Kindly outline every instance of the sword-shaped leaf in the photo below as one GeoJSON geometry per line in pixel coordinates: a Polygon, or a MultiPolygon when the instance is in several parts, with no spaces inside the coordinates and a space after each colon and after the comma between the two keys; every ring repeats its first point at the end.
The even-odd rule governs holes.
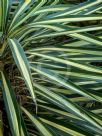
{"type": "Polygon", "coordinates": [[[45,87],[39,84],[35,83],[34,82],[34,86],[39,90],[41,90],[36,92],[41,92],[41,95],[56,105],[65,110],[69,112],[70,110],[73,115],[74,112],[74,114],[79,116],[85,120],[89,122],[93,125],[100,129],[101,131],[102,127],[101,124],[99,120],[94,118],[95,117],[91,116],[91,113],[89,113],[83,109],[79,106],[74,103],[68,99],[65,98],[67,97],[63,97],[63,96],[56,93],[52,91],[51,91],[45,87]]]}
{"type": "Polygon", "coordinates": [[[1,72],[2,84],[3,92],[3,96],[6,109],[9,122],[11,130],[13,136],[20,136],[21,132],[21,124],[20,113],[16,99],[13,91],[7,78],[5,73],[3,72],[1,72]]]}
{"type": "Polygon", "coordinates": [[[0,26],[2,30],[5,29],[6,23],[7,23],[8,15],[9,12],[8,11],[10,7],[11,3],[12,0],[0,0],[0,26]]]}
{"type": "Polygon", "coordinates": [[[13,16],[14,16],[10,25],[9,29],[11,29],[14,25],[17,20],[22,13],[23,15],[24,11],[26,11],[29,7],[30,5],[32,0],[22,0],[19,4],[18,8],[15,10],[17,11],[15,11],[13,16]]]}
{"type": "Polygon", "coordinates": [[[53,134],[51,133],[52,132],[48,130],[44,125],[38,118],[37,116],[31,115],[32,114],[23,107],[20,108],[23,110],[23,111],[28,117],[32,122],[41,134],[41,136],[53,136],[53,134]]]}
{"type": "Polygon", "coordinates": [[[9,41],[9,45],[11,49],[14,59],[16,64],[19,69],[19,70],[21,73],[27,86],[32,97],[36,104],[36,99],[33,87],[33,83],[30,69],[29,64],[24,51],[19,42],[15,39],[10,39],[9,41]]]}

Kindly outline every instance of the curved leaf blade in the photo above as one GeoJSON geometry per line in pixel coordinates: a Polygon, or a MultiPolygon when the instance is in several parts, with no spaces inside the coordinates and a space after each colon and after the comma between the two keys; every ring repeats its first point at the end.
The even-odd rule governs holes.
{"type": "Polygon", "coordinates": [[[15,62],[21,73],[27,86],[29,89],[29,91],[35,103],[36,103],[36,98],[33,87],[33,83],[31,73],[29,66],[29,64],[24,51],[19,42],[15,39],[9,39],[9,45],[11,49],[15,62]]]}
{"type": "Polygon", "coordinates": [[[3,96],[5,104],[8,117],[11,130],[13,136],[20,136],[21,134],[21,127],[20,114],[17,102],[16,103],[16,99],[14,95],[13,91],[10,86],[9,82],[4,72],[1,72],[2,83],[3,89],[3,96]]]}
{"type": "Polygon", "coordinates": [[[44,123],[43,125],[39,119],[37,119],[39,118],[33,115],[31,115],[31,113],[27,111],[24,107],[21,107],[22,110],[28,117],[36,127],[43,136],[53,136],[53,135],[44,125],[44,123]]]}

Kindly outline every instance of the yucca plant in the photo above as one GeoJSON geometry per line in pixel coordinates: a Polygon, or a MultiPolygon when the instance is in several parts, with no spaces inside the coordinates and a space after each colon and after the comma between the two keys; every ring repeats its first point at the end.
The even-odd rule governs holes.
{"type": "Polygon", "coordinates": [[[39,136],[89,136],[102,135],[102,85],[102,51],[102,27],[101,23],[102,17],[102,0],[87,0],[82,3],[77,0],[72,2],[57,0],[22,0],[18,1],[6,0],[0,0],[0,87],[1,85],[0,94],[0,136],[39,136]]]}

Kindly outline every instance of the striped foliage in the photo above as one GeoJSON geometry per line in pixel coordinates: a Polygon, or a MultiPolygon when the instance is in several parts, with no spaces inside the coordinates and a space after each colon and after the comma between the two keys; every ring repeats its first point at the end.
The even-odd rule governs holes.
{"type": "Polygon", "coordinates": [[[85,136],[91,136],[102,135],[102,85],[102,13],[102,0],[88,0],[84,2],[77,0],[68,1],[64,0],[22,0],[18,1],[8,0],[0,0],[0,72],[0,88],[1,86],[0,95],[1,100],[4,104],[2,109],[0,106],[0,136],[6,135],[13,136],[85,136]],[[4,116],[4,112],[6,112],[5,118],[4,116]],[[5,119],[7,128],[5,126],[5,119]]]}

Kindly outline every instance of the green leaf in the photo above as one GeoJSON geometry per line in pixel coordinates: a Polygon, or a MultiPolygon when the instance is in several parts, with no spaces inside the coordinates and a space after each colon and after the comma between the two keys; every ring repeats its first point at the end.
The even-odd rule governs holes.
{"type": "Polygon", "coordinates": [[[53,135],[44,125],[37,116],[31,115],[31,113],[27,111],[24,107],[21,107],[21,108],[23,111],[28,117],[39,131],[40,132],[42,136],[53,136],[53,135]]]}
{"type": "Polygon", "coordinates": [[[33,83],[30,69],[28,60],[27,59],[24,51],[19,42],[15,39],[9,39],[9,45],[11,49],[15,62],[21,73],[27,86],[29,89],[29,91],[35,103],[36,103],[36,98],[33,87],[33,83]]]}
{"type": "Polygon", "coordinates": [[[5,31],[7,20],[8,22],[8,17],[9,9],[11,5],[11,2],[13,1],[9,0],[1,0],[0,3],[0,13],[1,11],[0,16],[0,26],[3,32],[4,31],[5,31]]]}
{"type": "MultiPolygon", "coordinates": [[[[37,4],[34,3],[35,1],[33,2],[34,3],[34,6],[30,9],[30,11],[27,12],[24,16],[23,15],[21,16],[22,17],[17,20],[16,24],[14,25],[15,26],[10,29],[10,33],[16,28],[20,25],[25,22],[26,20],[29,19],[30,17],[32,17],[35,11],[35,12],[48,1],[47,0],[42,0],[37,2],[37,4]]],[[[25,3],[27,3],[32,0],[26,0],[25,3]]],[[[24,6],[25,4],[22,7],[24,8],[25,6],[24,6]]],[[[20,11],[21,9],[17,11],[20,11]]],[[[20,13],[20,12],[19,13],[20,13]]]]}
{"type": "Polygon", "coordinates": [[[83,3],[73,6],[72,7],[72,8],[64,10],[64,11],[57,13],[52,14],[54,15],[49,16],[49,18],[59,17],[67,15],[79,13],[80,15],[80,11],[84,11],[86,8],[87,10],[90,9],[92,7],[98,5],[96,4],[101,4],[102,1],[100,0],[97,1],[95,0],[92,1],[90,0],[86,2],[83,2],[83,3]]]}
{"type": "Polygon", "coordinates": [[[35,55],[51,60],[52,60],[56,62],[59,62],[65,64],[70,65],[74,67],[78,68],[88,71],[92,72],[91,71],[102,74],[102,72],[101,68],[99,68],[86,64],[81,64],[80,62],[76,62],[70,59],[68,60],[66,60],[59,58],[49,55],[41,54],[42,53],[31,52],[27,51],[26,53],[28,54],[35,55]]]}
{"type": "MultiPolygon", "coordinates": [[[[85,120],[89,122],[93,125],[100,129],[101,131],[102,127],[101,125],[100,122],[96,122],[99,120],[95,120],[91,114],[86,111],[79,106],[72,102],[68,99],[65,98],[67,97],[59,96],[61,95],[55,93],[55,92],[49,90],[45,87],[36,83],[34,83],[34,85],[37,89],[41,91],[41,92],[40,96],[41,95],[56,105],[65,110],[69,112],[70,110],[73,115],[73,113],[76,114],[85,120]]],[[[36,92],[39,94],[39,91],[36,92]]]]}
{"type": "Polygon", "coordinates": [[[54,76],[54,72],[51,72],[50,70],[43,68],[37,68],[37,67],[33,65],[31,66],[32,70],[33,70],[47,77],[53,81],[56,81],[57,82],[64,87],[78,93],[86,97],[87,98],[89,98],[93,100],[101,101],[101,97],[93,94],[77,86],[70,81],[69,80],[67,81],[62,78],[58,75],[55,74],[54,76]]]}
{"type": "Polygon", "coordinates": [[[13,18],[10,25],[9,29],[12,29],[10,28],[14,27],[15,23],[16,25],[17,20],[19,17],[21,15],[28,9],[30,5],[32,0],[22,0],[19,4],[18,8],[16,10],[13,15],[13,18]]]}
{"type": "Polygon", "coordinates": [[[59,130],[60,131],[64,132],[68,135],[77,136],[78,134],[78,136],[93,135],[92,133],[85,132],[81,129],[79,128],[81,127],[76,126],[71,123],[68,122],[66,123],[60,120],[55,119],[51,117],[43,117],[41,116],[40,118],[42,122],[46,123],[46,124],[55,128],[59,130]]]}
{"type": "Polygon", "coordinates": [[[10,126],[11,131],[13,136],[21,136],[21,124],[20,113],[18,105],[13,91],[7,78],[5,73],[3,72],[1,72],[2,83],[3,89],[3,96],[5,105],[8,118],[10,126]]]}
{"type": "Polygon", "coordinates": [[[0,32],[0,39],[2,35],[2,32],[0,32]]]}
{"type": "Polygon", "coordinates": [[[3,125],[2,114],[0,110],[0,112],[0,136],[3,136],[3,125]]]}

